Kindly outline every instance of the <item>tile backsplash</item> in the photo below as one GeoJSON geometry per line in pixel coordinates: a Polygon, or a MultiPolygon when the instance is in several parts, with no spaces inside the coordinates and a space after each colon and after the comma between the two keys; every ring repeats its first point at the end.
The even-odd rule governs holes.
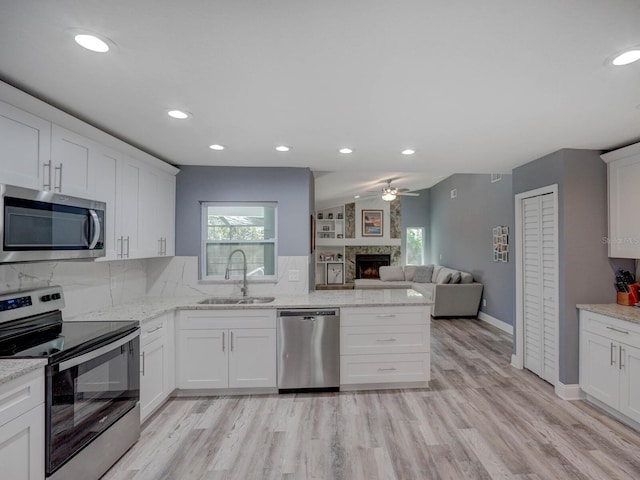
{"type": "MultiPolygon", "coordinates": [[[[64,317],[70,318],[86,312],[133,302],[146,296],[240,295],[240,286],[237,281],[203,284],[198,282],[198,257],[165,257],[160,258],[137,260],[82,262],[77,261],[0,264],[0,293],[46,285],[62,285],[65,297],[64,317]]],[[[308,293],[308,257],[304,256],[278,257],[278,281],[267,283],[249,281],[249,295],[262,295],[308,293]],[[298,280],[289,282],[289,273],[292,269],[298,271],[298,280]]]]}

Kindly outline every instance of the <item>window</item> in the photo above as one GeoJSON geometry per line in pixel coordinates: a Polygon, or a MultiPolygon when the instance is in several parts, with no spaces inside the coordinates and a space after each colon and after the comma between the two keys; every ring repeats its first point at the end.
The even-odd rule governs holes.
{"type": "MultiPolygon", "coordinates": [[[[247,275],[253,277],[276,278],[276,215],[277,209],[275,203],[202,203],[203,244],[202,249],[202,279],[224,279],[229,254],[236,249],[243,250],[247,258],[247,275]]],[[[230,273],[231,277],[238,278],[242,276],[243,262],[242,254],[233,255],[230,273]]]]}
{"type": "Polygon", "coordinates": [[[425,229],[422,227],[408,227],[406,230],[406,246],[405,265],[424,265],[424,256],[425,246],[424,233],[425,229]]]}

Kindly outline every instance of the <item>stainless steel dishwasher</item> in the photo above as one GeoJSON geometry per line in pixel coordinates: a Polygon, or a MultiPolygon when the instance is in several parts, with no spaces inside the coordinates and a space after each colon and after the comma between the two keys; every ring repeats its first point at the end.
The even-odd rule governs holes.
{"type": "Polygon", "coordinates": [[[296,309],[292,310],[279,310],[277,319],[278,381],[278,388],[280,393],[307,391],[311,390],[338,391],[340,380],[340,320],[339,309],[296,309]]]}

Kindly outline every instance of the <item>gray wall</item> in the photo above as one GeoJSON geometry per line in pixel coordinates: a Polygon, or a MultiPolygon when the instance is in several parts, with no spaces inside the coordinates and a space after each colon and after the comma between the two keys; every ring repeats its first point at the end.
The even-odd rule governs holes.
{"type": "Polygon", "coordinates": [[[183,166],[177,176],[176,197],[176,256],[200,256],[201,246],[201,202],[214,201],[235,201],[278,202],[278,256],[309,256],[310,234],[310,197],[313,193],[309,191],[313,180],[310,170],[305,168],[260,168],[183,166]]]}
{"type": "Polygon", "coordinates": [[[602,239],[607,236],[607,171],[598,151],[563,149],[517,168],[513,170],[513,194],[518,194],[553,184],[558,184],[559,228],[559,332],[560,336],[559,381],[565,384],[577,384],[579,380],[579,327],[576,303],[615,303],[614,280],[616,268],[633,269],[633,261],[607,258],[607,248],[602,239]]]}
{"type": "Polygon", "coordinates": [[[405,261],[406,247],[406,228],[411,227],[423,227],[425,230],[425,238],[426,242],[425,249],[425,264],[434,263],[430,259],[430,220],[429,216],[430,196],[430,189],[423,190],[414,192],[421,194],[417,197],[410,197],[406,196],[400,197],[401,201],[401,249],[403,257],[401,262],[404,266],[405,261]]]}
{"type": "Polygon", "coordinates": [[[509,227],[509,244],[513,246],[514,206],[510,175],[503,175],[501,181],[492,184],[490,174],[458,174],[447,178],[430,189],[430,226],[431,262],[472,273],[477,281],[484,284],[483,298],[487,300],[487,307],[481,307],[481,311],[506,323],[513,325],[515,316],[515,265],[512,254],[506,263],[493,261],[492,240],[492,228],[499,225],[509,227]],[[457,198],[450,199],[450,190],[457,188],[457,198]]]}

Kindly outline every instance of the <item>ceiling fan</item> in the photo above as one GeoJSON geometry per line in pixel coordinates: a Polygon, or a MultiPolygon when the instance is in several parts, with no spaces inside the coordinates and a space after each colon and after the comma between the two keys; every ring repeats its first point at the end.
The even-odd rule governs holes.
{"type": "MultiPolygon", "coordinates": [[[[412,193],[409,188],[400,188],[392,187],[391,183],[394,179],[388,179],[386,182],[386,186],[381,189],[381,191],[368,191],[368,193],[374,193],[381,196],[382,199],[389,202],[393,201],[398,196],[419,196],[419,193],[412,193]]],[[[359,198],[364,198],[376,196],[377,195],[369,195],[359,198]]]]}

